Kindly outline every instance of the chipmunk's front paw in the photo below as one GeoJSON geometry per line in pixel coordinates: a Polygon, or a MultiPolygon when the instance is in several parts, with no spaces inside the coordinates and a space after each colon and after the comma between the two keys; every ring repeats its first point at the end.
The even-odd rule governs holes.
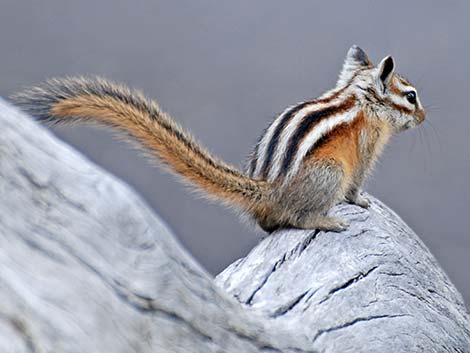
{"type": "Polygon", "coordinates": [[[370,207],[370,201],[366,198],[359,194],[358,194],[353,198],[348,198],[348,202],[352,204],[354,204],[366,209],[370,207]]]}
{"type": "Polygon", "coordinates": [[[341,232],[345,230],[349,227],[349,223],[341,218],[337,217],[323,217],[318,220],[316,225],[314,228],[325,231],[341,232]]]}
{"type": "Polygon", "coordinates": [[[366,198],[360,195],[358,195],[354,203],[359,206],[366,209],[370,207],[370,201],[366,198]]]}

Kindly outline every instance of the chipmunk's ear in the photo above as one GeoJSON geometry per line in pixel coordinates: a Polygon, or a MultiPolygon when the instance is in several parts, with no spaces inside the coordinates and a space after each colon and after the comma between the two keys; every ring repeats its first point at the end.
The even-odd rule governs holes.
{"type": "Polygon", "coordinates": [[[392,76],[393,76],[395,66],[394,61],[394,59],[390,56],[386,56],[380,63],[377,69],[377,80],[384,90],[388,85],[392,76]]]}
{"type": "Polygon", "coordinates": [[[356,45],[354,45],[348,50],[337,84],[338,86],[346,84],[353,76],[356,71],[360,69],[366,68],[370,68],[373,66],[366,53],[360,48],[356,45]]]}

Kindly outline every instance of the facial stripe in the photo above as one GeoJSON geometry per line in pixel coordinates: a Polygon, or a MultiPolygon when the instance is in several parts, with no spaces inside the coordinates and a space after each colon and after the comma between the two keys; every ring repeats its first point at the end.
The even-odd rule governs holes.
{"type": "MultiPolygon", "coordinates": [[[[412,91],[416,92],[416,88],[411,85],[411,84],[401,77],[397,76],[397,87],[401,92],[401,97],[403,97],[403,101],[405,102],[405,106],[402,104],[398,104],[400,105],[402,109],[404,108],[409,110],[405,110],[401,110],[409,114],[413,112],[413,109],[409,109],[408,106],[413,106],[413,104],[409,103],[404,96],[408,92],[412,91]]],[[[416,106],[418,109],[422,109],[422,106],[419,98],[417,94],[416,99],[416,106]]],[[[397,102],[395,101],[395,103],[399,103],[397,102]]]]}
{"type": "Polygon", "coordinates": [[[411,84],[403,77],[397,74],[395,74],[395,76],[399,81],[401,83],[406,86],[411,86],[411,84]]]}
{"type": "Polygon", "coordinates": [[[412,114],[413,112],[412,110],[408,108],[396,103],[389,99],[386,99],[387,102],[392,108],[405,114],[412,114]]]}
{"type": "Polygon", "coordinates": [[[414,87],[408,84],[404,84],[403,82],[398,79],[394,83],[396,87],[398,92],[400,92],[397,94],[404,94],[410,91],[416,91],[414,87]]]}
{"type": "Polygon", "coordinates": [[[345,118],[350,119],[349,114],[345,116],[342,114],[351,109],[355,103],[355,97],[351,96],[338,105],[330,106],[322,110],[316,111],[305,117],[299,125],[297,129],[290,139],[289,144],[282,165],[280,169],[279,176],[287,176],[288,179],[297,172],[301,162],[308,150],[308,147],[338,124],[344,122],[345,118]]]}
{"type": "MultiPolygon", "coordinates": [[[[399,83],[397,84],[398,80],[395,80],[395,86],[391,85],[390,89],[393,94],[383,98],[379,97],[375,91],[370,87],[366,89],[367,93],[366,98],[369,97],[373,98],[372,103],[376,103],[382,101],[388,104],[394,109],[403,113],[408,114],[412,114],[414,110],[409,107],[414,106],[409,103],[404,95],[404,93],[412,90],[416,91],[414,87],[410,86],[406,86],[399,83]]],[[[418,97],[416,101],[419,101],[418,97]]]]}
{"type": "Polygon", "coordinates": [[[392,94],[399,96],[401,96],[403,93],[403,91],[401,91],[398,85],[398,81],[396,80],[391,80],[389,86],[390,87],[388,87],[392,94]]]}
{"type": "Polygon", "coordinates": [[[408,106],[414,106],[408,102],[405,97],[401,96],[392,95],[384,98],[385,101],[392,106],[392,108],[406,114],[411,114],[413,113],[413,109],[408,106]]]}

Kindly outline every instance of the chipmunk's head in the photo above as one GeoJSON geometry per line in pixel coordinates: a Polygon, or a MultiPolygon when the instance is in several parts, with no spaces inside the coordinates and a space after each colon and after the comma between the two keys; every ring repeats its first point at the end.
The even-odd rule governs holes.
{"type": "Polygon", "coordinates": [[[425,118],[425,111],[420,101],[416,88],[410,84],[407,80],[395,72],[395,66],[394,59],[390,56],[385,57],[375,68],[368,58],[365,52],[357,46],[353,45],[348,51],[343,68],[338,81],[338,85],[349,85],[354,91],[364,107],[368,112],[382,119],[389,121],[396,131],[402,131],[413,127],[421,123],[425,118]]]}

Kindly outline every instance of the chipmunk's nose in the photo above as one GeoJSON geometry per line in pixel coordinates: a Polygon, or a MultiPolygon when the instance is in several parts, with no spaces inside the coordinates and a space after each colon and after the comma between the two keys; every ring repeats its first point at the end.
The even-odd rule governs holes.
{"type": "Polygon", "coordinates": [[[424,109],[420,109],[415,112],[415,115],[417,123],[420,123],[424,121],[426,117],[426,113],[424,109]]]}

